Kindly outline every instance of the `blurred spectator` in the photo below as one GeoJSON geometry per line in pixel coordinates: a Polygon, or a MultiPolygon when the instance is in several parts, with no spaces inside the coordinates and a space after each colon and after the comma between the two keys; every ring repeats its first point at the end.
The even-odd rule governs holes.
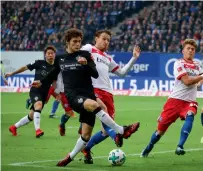
{"type": "Polygon", "coordinates": [[[43,50],[46,45],[49,44],[55,45],[59,50],[63,50],[63,35],[64,31],[72,27],[78,28],[82,30],[84,34],[84,38],[83,43],[92,43],[94,40],[94,34],[97,29],[110,29],[117,26],[119,22],[124,20],[123,24],[119,27],[121,31],[118,33],[114,33],[111,41],[109,51],[132,51],[135,44],[141,45],[142,51],[159,52],[180,52],[180,46],[184,39],[189,38],[194,38],[198,45],[197,51],[202,53],[203,33],[203,1],[171,1],[173,2],[165,1],[153,2],[135,1],[88,1],[84,2],[72,1],[17,1],[2,1],[1,6],[1,16],[2,20],[1,27],[1,51],[16,50],[43,50]],[[135,18],[127,19],[126,18],[142,9],[135,18]],[[151,5],[148,9],[147,5],[151,5]]]}

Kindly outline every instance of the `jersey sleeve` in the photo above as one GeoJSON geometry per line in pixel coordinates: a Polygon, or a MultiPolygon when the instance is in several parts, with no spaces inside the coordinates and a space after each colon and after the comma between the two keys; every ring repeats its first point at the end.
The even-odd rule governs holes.
{"type": "Polygon", "coordinates": [[[38,69],[40,65],[40,61],[38,60],[37,60],[33,63],[31,63],[27,65],[27,68],[31,71],[34,69],[38,69]]]}
{"type": "Polygon", "coordinates": [[[119,65],[112,59],[111,58],[110,68],[109,66],[110,72],[114,73],[115,71],[119,69],[119,65]]]}
{"type": "Polygon", "coordinates": [[[181,77],[187,74],[187,72],[184,67],[184,66],[180,61],[176,61],[174,64],[174,77],[179,80],[181,79],[181,77]]]}
{"type": "Polygon", "coordinates": [[[88,51],[90,54],[92,50],[92,45],[91,44],[87,44],[83,46],[82,46],[81,50],[88,51]]]}

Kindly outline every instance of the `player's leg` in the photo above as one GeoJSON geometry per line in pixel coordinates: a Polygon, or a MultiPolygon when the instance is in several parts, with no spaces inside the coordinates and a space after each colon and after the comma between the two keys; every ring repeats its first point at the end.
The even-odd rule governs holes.
{"type": "Polygon", "coordinates": [[[12,124],[9,128],[10,133],[11,132],[13,136],[17,136],[17,129],[29,123],[33,120],[33,117],[29,117],[33,115],[34,111],[32,110],[30,110],[29,114],[20,119],[20,120],[13,125],[12,124]]]}
{"type": "MultiPolygon", "coordinates": [[[[87,112],[83,110],[81,114],[80,112],[80,121],[82,124],[82,134],[79,139],[78,139],[76,144],[73,150],[62,160],[57,163],[57,166],[63,167],[65,166],[72,161],[77,154],[84,149],[89,140],[91,136],[92,131],[95,123],[95,115],[92,113],[87,112]]],[[[75,109],[74,106],[73,109],[75,109]]],[[[76,110],[77,112],[77,109],[76,110]]]]}
{"type": "Polygon", "coordinates": [[[61,136],[64,136],[65,134],[65,125],[68,121],[70,117],[74,117],[75,116],[73,111],[69,104],[69,103],[64,93],[59,94],[61,95],[61,103],[64,109],[65,112],[66,113],[61,116],[61,121],[59,125],[59,132],[61,136]]]}
{"type": "Polygon", "coordinates": [[[176,149],[175,154],[179,155],[183,155],[185,154],[184,145],[191,131],[193,126],[194,116],[196,115],[197,109],[197,103],[193,102],[195,103],[190,103],[186,102],[186,108],[183,108],[180,116],[181,118],[185,119],[185,121],[183,125],[181,130],[180,139],[176,149]]]}
{"type": "MultiPolygon", "coordinates": [[[[89,164],[93,164],[93,159],[91,155],[91,149],[96,145],[100,143],[105,140],[108,136],[108,135],[103,128],[102,126],[102,131],[99,131],[92,136],[90,140],[87,144],[83,151],[82,151],[84,155],[84,163],[89,164]]],[[[105,104],[98,98],[97,97],[97,101],[101,107],[106,113],[107,111],[107,109],[105,104]]]]}
{"type": "Polygon", "coordinates": [[[142,152],[140,156],[141,157],[148,157],[149,153],[151,152],[154,147],[154,146],[160,139],[164,134],[170,125],[174,122],[175,122],[179,115],[178,114],[179,110],[178,110],[180,106],[177,107],[176,104],[176,100],[174,101],[173,99],[169,99],[164,106],[163,111],[159,117],[158,120],[158,125],[157,129],[152,135],[149,143],[142,152]]]}
{"type": "Polygon", "coordinates": [[[57,110],[60,103],[60,101],[55,99],[52,105],[52,109],[50,114],[49,117],[50,118],[56,118],[56,115],[55,114],[57,110]]]}
{"type": "Polygon", "coordinates": [[[48,97],[47,95],[47,100],[45,101],[48,101],[51,95],[52,96],[53,96],[55,99],[52,105],[52,109],[50,114],[49,117],[50,118],[57,118],[57,116],[55,114],[57,110],[60,103],[60,100],[55,98],[58,96],[57,95],[55,92],[55,90],[53,86],[51,86],[49,90],[48,97]]]}
{"type": "Polygon", "coordinates": [[[43,94],[41,94],[38,92],[30,92],[30,97],[32,101],[34,109],[33,120],[36,133],[36,138],[38,138],[42,136],[43,134],[44,136],[44,132],[40,129],[40,122],[41,112],[43,108],[44,104],[45,100],[46,102],[47,95],[43,94]]]}
{"type": "MultiPolygon", "coordinates": [[[[118,133],[117,135],[127,139],[128,138],[139,128],[139,122],[135,123],[125,127],[118,125],[106,112],[102,110],[98,103],[94,100],[90,99],[86,99],[84,102],[84,106],[85,110],[90,111],[88,112],[93,112],[100,121],[117,132],[118,133]]],[[[76,99],[78,100],[82,99],[83,100],[81,97],[80,99],[76,99]]]]}

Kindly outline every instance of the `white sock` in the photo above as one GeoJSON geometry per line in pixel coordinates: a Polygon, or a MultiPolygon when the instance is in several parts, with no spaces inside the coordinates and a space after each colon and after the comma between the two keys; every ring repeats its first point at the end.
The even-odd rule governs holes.
{"type": "Polygon", "coordinates": [[[15,122],[15,127],[18,128],[27,124],[32,121],[28,119],[28,115],[27,115],[22,118],[16,123],[15,122]]]}
{"type": "Polygon", "coordinates": [[[124,133],[124,129],[123,126],[119,126],[107,113],[102,110],[100,111],[96,114],[97,118],[99,118],[100,121],[106,125],[111,128],[115,131],[120,134],[123,134],[124,133]]]}
{"type": "Polygon", "coordinates": [[[34,118],[33,116],[35,130],[41,129],[40,128],[40,113],[35,111],[34,114],[34,118]]]}
{"type": "Polygon", "coordinates": [[[70,158],[73,159],[74,159],[75,156],[84,149],[87,143],[87,142],[84,141],[81,137],[81,135],[79,139],[78,139],[76,144],[74,148],[70,154],[70,158]]]}

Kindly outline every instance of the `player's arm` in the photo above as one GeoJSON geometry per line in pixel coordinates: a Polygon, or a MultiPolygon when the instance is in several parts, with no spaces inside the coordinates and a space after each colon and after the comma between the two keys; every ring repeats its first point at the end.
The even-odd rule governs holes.
{"type": "Polygon", "coordinates": [[[19,73],[21,73],[29,69],[28,68],[27,66],[24,66],[20,68],[13,72],[5,74],[5,78],[15,75],[19,73]]]}
{"type": "Polygon", "coordinates": [[[121,77],[124,77],[130,70],[134,64],[136,60],[137,60],[140,55],[141,49],[140,51],[140,47],[136,46],[135,46],[133,50],[133,56],[130,60],[123,68],[119,68],[119,66],[116,70],[115,68],[115,72],[113,69],[112,72],[114,71],[115,74],[121,77]]]}
{"type": "Polygon", "coordinates": [[[88,71],[91,76],[91,77],[95,78],[95,79],[99,77],[99,76],[98,72],[96,68],[96,64],[94,62],[92,56],[91,58],[91,54],[90,53],[90,58],[88,58],[86,67],[88,68],[88,71]]]}
{"type": "Polygon", "coordinates": [[[185,69],[184,64],[179,61],[176,61],[174,64],[174,75],[177,80],[181,80],[186,86],[190,86],[191,85],[196,84],[201,81],[203,80],[203,74],[198,76],[189,76],[186,70],[185,69]]]}
{"type": "Polygon", "coordinates": [[[181,80],[184,84],[188,86],[199,83],[201,81],[202,83],[203,79],[203,75],[197,76],[190,76],[187,74],[183,76],[182,75],[181,80]]]}
{"type": "Polygon", "coordinates": [[[38,68],[40,64],[39,60],[37,60],[33,63],[31,63],[27,65],[22,67],[15,71],[11,73],[7,73],[5,76],[6,78],[10,76],[17,75],[15,74],[21,73],[27,70],[33,71],[31,70],[36,69],[38,68]]]}
{"type": "Polygon", "coordinates": [[[53,80],[51,81],[57,80],[57,77],[60,71],[60,68],[58,64],[57,58],[55,58],[54,66],[52,70],[44,77],[40,80],[35,80],[32,84],[33,87],[39,88],[44,82],[49,82],[47,81],[53,80]]]}
{"type": "Polygon", "coordinates": [[[84,57],[79,57],[78,59],[78,63],[79,63],[85,66],[87,70],[87,71],[90,75],[90,76],[94,78],[98,78],[99,75],[97,69],[96,70],[96,65],[93,60],[93,58],[89,52],[83,52],[83,54],[80,54],[83,56],[84,54],[84,57]]]}

